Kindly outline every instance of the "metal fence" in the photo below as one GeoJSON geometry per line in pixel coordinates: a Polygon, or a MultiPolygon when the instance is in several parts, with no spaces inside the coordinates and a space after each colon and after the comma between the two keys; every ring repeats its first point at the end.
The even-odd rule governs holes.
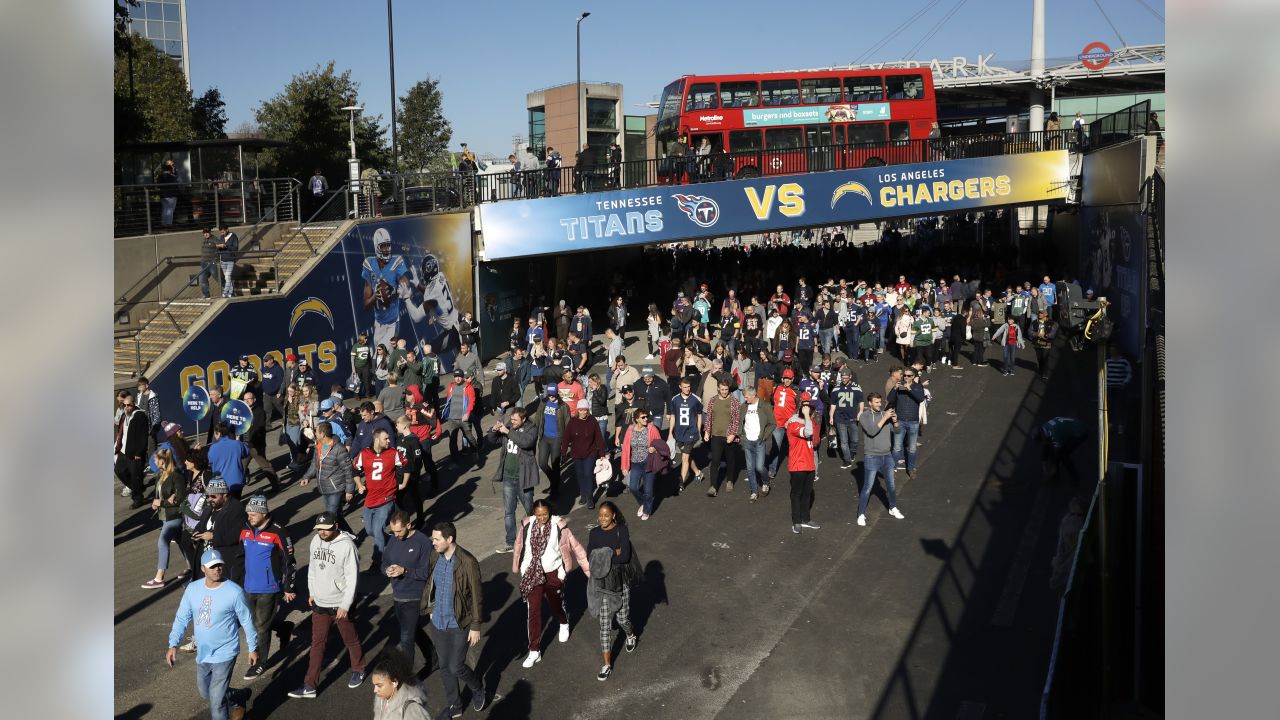
{"type": "Polygon", "coordinates": [[[122,237],[158,233],[188,231],[228,223],[238,225],[252,224],[263,221],[293,221],[299,218],[300,181],[292,178],[270,178],[254,180],[226,180],[165,184],[117,185],[114,189],[114,237],[122,237]]]}
{"type": "Polygon", "coordinates": [[[1151,111],[1151,101],[1143,101],[1136,104],[1099,118],[1089,124],[1088,140],[1090,149],[1095,149],[1122,142],[1136,136],[1159,132],[1149,126],[1149,118],[1151,111]]]}
{"type": "Polygon", "coordinates": [[[643,160],[485,174],[435,173],[383,174],[375,186],[366,185],[353,204],[360,217],[391,216],[466,208],[481,203],[640,188],[873,167],[957,159],[987,157],[1062,149],[1081,150],[1082,134],[1072,129],[1063,130],[964,136],[785,149],[766,149],[643,160]]]}

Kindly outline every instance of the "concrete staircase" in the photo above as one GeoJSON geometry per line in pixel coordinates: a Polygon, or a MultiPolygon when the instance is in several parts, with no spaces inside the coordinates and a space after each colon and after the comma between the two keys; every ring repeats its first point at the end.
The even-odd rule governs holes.
{"type": "Polygon", "coordinates": [[[352,223],[347,222],[291,227],[280,244],[273,263],[270,258],[257,258],[252,262],[238,263],[233,283],[236,297],[229,299],[219,298],[220,282],[210,283],[215,297],[203,299],[197,286],[188,286],[161,309],[152,311],[142,324],[142,329],[131,336],[116,337],[114,351],[114,375],[117,383],[131,383],[138,375],[153,374],[160,364],[182,347],[193,333],[214,317],[227,302],[244,302],[247,298],[271,296],[284,291],[288,282],[296,276],[300,277],[308,263],[324,254],[332,243],[342,238],[352,223]]]}

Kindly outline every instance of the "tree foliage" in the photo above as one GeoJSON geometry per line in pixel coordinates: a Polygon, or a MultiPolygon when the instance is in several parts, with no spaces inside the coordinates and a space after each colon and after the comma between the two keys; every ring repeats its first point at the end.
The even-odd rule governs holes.
{"type": "MultiPolygon", "coordinates": [[[[318,167],[330,180],[345,178],[348,157],[349,113],[340,108],[358,101],[359,84],[352,80],[350,70],[336,73],[334,61],[326,65],[295,75],[280,93],[263,102],[255,111],[256,122],[266,137],[285,141],[289,145],[265,152],[260,159],[277,175],[306,178],[318,167]]],[[[382,170],[388,167],[389,157],[381,116],[359,115],[356,120],[355,134],[357,155],[363,166],[382,170]]]]}
{"type": "Polygon", "coordinates": [[[114,86],[116,143],[188,140],[194,137],[191,121],[192,98],[180,66],[143,37],[130,33],[125,39],[125,51],[114,58],[114,86]]]}
{"type": "Polygon", "coordinates": [[[442,95],[437,80],[425,79],[412,86],[400,100],[399,130],[398,137],[402,170],[408,172],[449,169],[448,149],[452,133],[451,125],[442,113],[442,95]]]}
{"type": "Polygon", "coordinates": [[[225,103],[218,88],[212,86],[203,94],[193,100],[191,110],[191,123],[195,139],[221,139],[226,138],[225,128],[228,120],[225,110],[225,103]]]}

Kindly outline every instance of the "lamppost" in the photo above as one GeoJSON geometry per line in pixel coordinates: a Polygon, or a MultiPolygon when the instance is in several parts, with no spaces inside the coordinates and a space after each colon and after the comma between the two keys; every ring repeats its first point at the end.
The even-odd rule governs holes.
{"type": "Polygon", "coordinates": [[[577,18],[576,29],[576,67],[577,71],[576,88],[577,137],[575,152],[580,150],[585,141],[583,135],[583,119],[581,75],[581,53],[580,30],[582,21],[590,16],[591,12],[584,12],[577,18]]]}
{"type": "Polygon", "coordinates": [[[358,200],[360,176],[359,160],[357,159],[354,132],[354,120],[357,113],[362,112],[364,108],[353,103],[340,109],[349,112],[349,144],[350,156],[348,161],[349,171],[349,191],[353,205],[358,211],[358,200]]]}
{"type": "Polygon", "coordinates": [[[387,0],[387,14],[390,82],[391,108],[391,138],[393,154],[393,171],[399,173],[399,164],[397,130],[397,104],[394,68],[394,42],[392,0],[387,0]]]}

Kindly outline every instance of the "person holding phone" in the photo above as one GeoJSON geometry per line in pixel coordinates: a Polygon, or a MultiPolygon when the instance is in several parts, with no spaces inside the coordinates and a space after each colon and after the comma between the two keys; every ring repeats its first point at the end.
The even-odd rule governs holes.
{"type": "Polygon", "coordinates": [[[867,397],[867,406],[858,419],[859,428],[863,435],[864,459],[864,477],[858,503],[857,525],[866,526],[865,510],[878,472],[885,476],[891,516],[904,520],[904,515],[897,509],[891,436],[899,423],[895,409],[883,407],[883,397],[878,393],[872,392],[867,397]],[[886,425],[893,425],[892,430],[885,432],[886,425]]]}

